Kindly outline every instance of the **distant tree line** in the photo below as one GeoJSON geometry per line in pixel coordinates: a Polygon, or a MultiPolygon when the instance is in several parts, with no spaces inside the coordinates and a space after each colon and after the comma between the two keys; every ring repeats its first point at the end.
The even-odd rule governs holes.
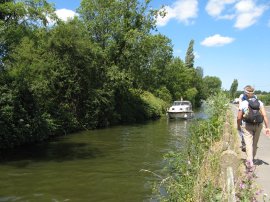
{"type": "Polygon", "coordinates": [[[194,66],[193,39],[190,43],[186,53],[185,61],[173,56],[173,49],[170,39],[156,32],[156,16],[158,12],[149,8],[150,1],[143,2],[135,0],[112,0],[108,1],[100,0],[82,0],[77,12],[78,16],[65,22],[58,19],[54,12],[55,8],[45,0],[29,0],[25,1],[5,0],[0,0],[0,144],[0,149],[8,148],[28,143],[38,142],[47,139],[52,136],[61,135],[81,130],[98,128],[115,124],[135,122],[159,118],[164,112],[170,102],[181,98],[191,100],[194,105],[199,106],[200,101],[221,90],[221,81],[218,77],[203,76],[203,68],[194,66]]]}
{"type": "MultiPolygon", "coordinates": [[[[232,82],[231,87],[229,91],[227,91],[228,96],[231,100],[231,103],[235,98],[239,98],[240,95],[244,93],[244,89],[241,91],[237,90],[238,88],[238,80],[236,79],[234,79],[233,84],[232,82]]],[[[257,90],[255,90],[255,94],[258,98],[259,99],[265,104],[263,105],[270,105],[270,93],[265,91],[257,90]]]]}
{"type": "MultiPolygon", "coordinates": [[[[228,96],[231,100],[232,102],[235,98],[239,98],[240,95],[244,93],[244,89],[241,91],[237,90],[238,88],[238,80],[236,79],[235,78],[231,85],[230,90],[227,92],[228,96]]],[[[255,90],[255,94],[258,98],[259,99],[265,104],[263,105],[270,105],[270,93],[265,91],[257,90],[255,90]]]]}

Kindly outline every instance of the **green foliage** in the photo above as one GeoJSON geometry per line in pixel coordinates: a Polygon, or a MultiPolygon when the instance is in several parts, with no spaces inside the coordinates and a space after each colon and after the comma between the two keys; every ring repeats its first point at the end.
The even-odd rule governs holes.
{"type": "Polygon", "coordinates": [[[211,95],[218,93],[221,89],[222,82],[221,81],[218,77],[212,76],[207,76],[203,78],[203,82],[204,92],[206,94],[206,98],[207,98],[211,95]]]}
{"type": "Polygon", "coordinates": [[[204,86],[203,79],[203,71],[202,67],[198,67],[194,70],[196,71],[195,78],[194,78],[196,82],[195,83],[194,87],[196,88],[197,92],[195,98],[195,103],[192,103],[196,106],[195,107],[201,106],[202,101],[207,99],[206,94],[207,96],[207,92],[204,90],[206,90],[204,86]]]}
{"type": "Polygon", "coordinates": [[[163,75],[166,81],[166,85],[168,90],[171,92],[173,100],[180,100],[181,98],[186,99],[191,99],[191,101],[195,101],[195,100],[197,93],[196,83],[198,78],[196,70],[193,68],[189,68],[184,65],[183,61],[179,58],[174,58],[169,65],[168,65],[166,74],[163,75]]]}
{"type": "Polygon", "coordinates": [[[169,104],[172,102],[172,97],[169,90],[164,86],[158,89],[154,92],[155,96],[159,98],[169,104]]]}
{"type": "Polygon", "coordinates": [[[195,104],[195,100],[196,96],[198,93],[197,89],[193,87],[194,88],[190,88],[186,90],[185,95],[186,99],[191,101],[193,104],[194,105],[195,104]]]}
{"type": "Polygon", "coordinates": [[[237,79],[234,79],[233,83],[231,85],[229,93],[230,91],[230,98],[233,99],[236,97],[237,87],[238,89],[238,83],[237,79]]]}
{"type": "Polygon", "coordinates": [[[40,109],[32,93],[25,83],[21,81],[20,85],[16,84],[13,82],[8,84],[0,85],[0,91],[1,95],[0,104],[0,125],[1,129],[0,134],[0,140],[1,138],[0,147],[1,149],[6,148],[17,146],[25,143],[36,142],[48,138],[49,132],[47,129],[47,125],[46,121],[43,117],[40,109]]]}
{"type": "MultiPolygon", "coordinates": [[[[212,95],[209,97],[206,103],[206,113],[211,117],[215,119],[222,119],[224,118],[225,114],[224,114],[229,107],[228,102],[229,104],[229,99],[225,93],[220,91],[219,93],[212,95]]],[[[220,120],[222,121],[224,120],[220,120]]]]}
{"type": "Polygon", "coordinates": [[[51,5],[46,2],[48,1],[42,0],[30,0],[26,1],[5,1],[0,3],[0,28],[1,26],[0,33],[0,60],[7,60],[10,52],[15,48],[17,44],[19,44],[22,38],[26,36],[34,37],[33,31],[44,26],[48,25],[48,19],[55,19],[56,17],[54,10],[51,5]]]}
{"type": "Polygon", "coordinates": [[[270,94],[263,95],[261,94],[256,94],[261,101],[266,105],[270,105],[270,94]]]}
{"type": "Polygon", "coordinates": [[[132,89],[128,89],[130,90],[125,91],[125,93],[121,92],[122,93],[118,92],[117,97],[118,103],[117,101],[116,109],[116,113],[117,111],[119,117],[119,121],[125,123],[138,122],[142,122],[151,119],[155,119],[159,118],[162,114],[164,114],[166,107],[166,103],[162,100],[156,97],[152,94],[148,92],[140,90],[132,89]]]}
{"type": "MultiPolygon", "coordinates": [[[[172,54],[171,41],[167,38],[161,35],[156,35],[150,36],[144,38],[139,45],[140,45],[137,50],[132,53],[139,53],[134,58],[140,58],[142,61],[136,60],[141,63],[135,63],[132,68],[132,74],[134,78],[135,84],[143,89],[148,91],[153,92],[157,89],[163,86],[168,82],[165,75],[167,74],[168,70],[167,66],[168,66],[172,58],[172,54]]],[[[129,57],[131,62],[134,60],[129,57]]]]}
{"type": "Polygon", "coordinates": [[[139,1],[130,0],[126,1],[118,1],[114,0],[110,1],[97,1],[93,2],[88,0],[84,0],[81,4],[81,8],[79,10],[80,15],[89,32],[90,39],[97,43],[104,52],[109,63],[116,66],[126,74],[130,74],[129,78],[132,79],[133,87],[138,88],[152,92],[164,85],[164,75],[166,71],[166,66],[170,61],[172,57],[172,48],[171,41],[166,37],[159,34],[153,36],[150,32],[154,27],[154,16],[151,11],[148,15],[146,11],[148,8],[148,3],[140,4],[139,1]]]}
{"type": "Polygon", "coordinates": [[[203,194],[204,198],[201,200],[204,201],[219,202],[223,201],[222,189],[220,188],[218,188],[210,181],[208,182],[204,185],[203,194]]]}
{"type": "Polygon", "coordinates": [[[145,107],[146,115],[147,119],[156,119],[160,117],[166,110],[167,103],[162,100],[154,96],[152,93],[146,91],[141,94],[141,99],[143,100],[145,107]]]}
{"type": "Polygon", "coordinates": [[[195,56],[193,52],[194,40],[191,40],[188,47],[185,58],[185,66],[188,68],[193,68],[194,66],[194,60],[195,56]]]}

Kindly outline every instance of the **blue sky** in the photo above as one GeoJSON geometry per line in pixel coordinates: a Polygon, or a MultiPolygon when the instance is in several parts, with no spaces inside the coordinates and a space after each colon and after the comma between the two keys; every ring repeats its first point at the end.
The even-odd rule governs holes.
{"type": "MultiPolygon", "coordinates": [[[[238,79],[238,89],[242,90],[245,85],[253,85],[255,89],[270,92],[270,0],[170,0],[151,0],[151,6],[155,9],[159,9],[164,4],[167,14],[165,18],[157,18],[158,32],[165,35],[172,40],[172,44],[174,49],[174,55],[179,57],[184,60],[186,51],[190,40],[194,39],[195,67],[199,66],[203,68],[204,72],[204,76],[216,76],[221,79],[223,89],[229,90],[234,79],[238,79]]],[[[76,10],[80,4],[80,0],[48,0],[55,4],[57,15],[63,19],[74,15],[76,10]]]]}

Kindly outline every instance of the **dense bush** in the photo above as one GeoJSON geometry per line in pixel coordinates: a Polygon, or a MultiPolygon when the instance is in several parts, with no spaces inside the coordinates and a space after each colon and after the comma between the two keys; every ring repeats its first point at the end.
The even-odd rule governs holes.
{"type": "Polygon", "coordinates": [[[163,114],[166,107],[166,103],[162,100],[156,97],[152,94],[148,92],[140,90],[132,89],[130,89],[125,92],[125,94],[118,94],[117,99],[118,99],[118,103],[116,106],[116,111],[118,114],[119,121],[123,123],[142,122],[151,119],[157,119],[163,114]]]}
{"type": "Polygon", "coordinates": [[[270,94],[261,95],[263,94],[259,95],[258,94],[258,98],[265,104],[263,105],[270,105],[270,94]]]}
{"type": "Polygon", "coordinates": [[[0,129],[0,149],[14,147],[22,144],[41,141],[48,138],[49,132],[49,128],[45,118],[42,116],[42,112],[39,107],[36,101],[34,96],[27,86],[22,84],[20,85],[16,85],[13,83],[8,84],[0,86],[0,94],[2,95],[0,99],[0,129]]]}
{"type": "Polygon", "coordinates": [[[172,102],[172,97],[170,92],[166,87],[162,86],[161,88],[155,90],[154,95],[164,101],[169,104],[172,102]]]}
{"type": "Polygon", "coordinates": [[[144,103],[144,107],[146,114],[147,119],[156,119],[160,117],[161,117],[161,115],[165,113],[167,105],[166,102],[156,97],[152,94],[146,91],[141,94],[141,99],[142,99],[144,103]]]}

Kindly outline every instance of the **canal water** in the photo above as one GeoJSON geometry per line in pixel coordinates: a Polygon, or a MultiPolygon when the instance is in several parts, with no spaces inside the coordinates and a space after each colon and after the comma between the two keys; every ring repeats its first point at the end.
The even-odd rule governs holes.
{"type": "Polygon", "coordinates": [[[165,117],[159,120],[143,124],[113,127],[105,129],[86,131],[79,133],[58,138],[52,141],[34,146],[27,146],[2,155],[0,163],[0,202],[9,201],[45,202],[50,201],[98,202],[151,201],[152,183],[157,181],[157,176],[151,173],[155,173],[162,176],[162,169],[164,165],[163,155],[170,151],[181,147],[183,140],[187,134],[187,129],[192,121],[174,120],[169,120],[165,117]],[[145,172],[141,170],[147,170],[152,172],[145,172]]]}

